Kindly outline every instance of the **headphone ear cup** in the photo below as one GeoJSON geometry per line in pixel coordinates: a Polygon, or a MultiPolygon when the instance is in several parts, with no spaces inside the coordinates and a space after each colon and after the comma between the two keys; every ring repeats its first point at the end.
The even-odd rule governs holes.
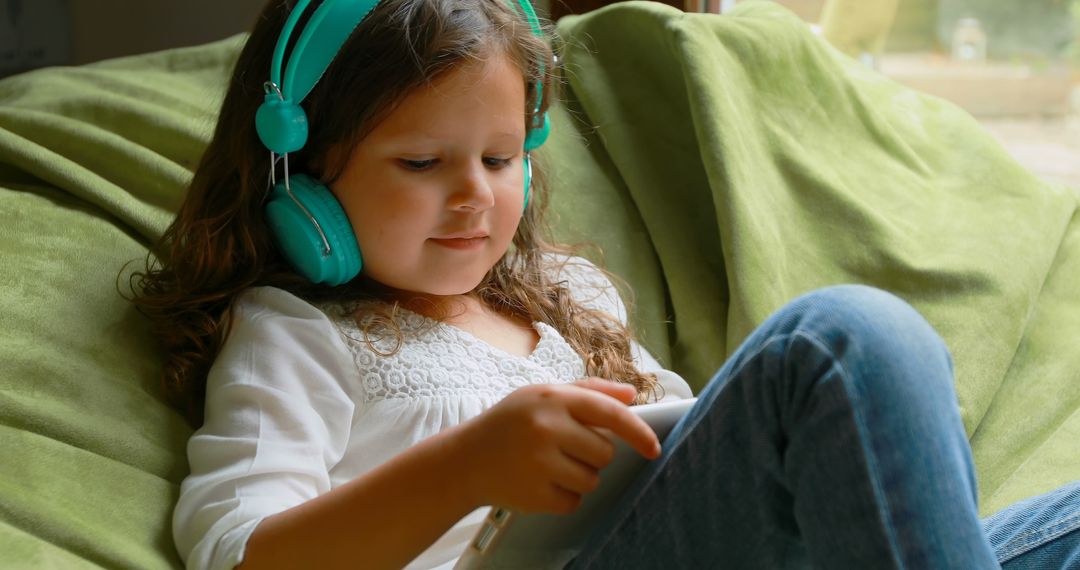
{"type": "Polygon", "coordinates": [[[524,176],[524,196],[523,211],[527,207],[530,197],[532,177],[531,161],[530,156],[531,151],[540,146],[547,140],[551,130],[551,125],[546,111],[541,118],[541,126],[527,130],[524,146],[524,156],[523,160],[524,176]]]}
{"type": "Polygon", "coordinates": [[[529,202],[530,196],[532,176],[531,159],[529,152],[525,152],[523,156],[524,184],[524,193],[523,212],[527,207],[529,202]]]}
{"type": "Polygon", "coordinates": [[[290,176],[291,197],[284,183],[278,183],[273,189],[266,207],[267,220],[277,243],[285,258],[296,271],[313,283],[323,283],[333,286],[340,285],[356,277],[362,268],[362,256],[349,219],[340,204],[329,190],[315,179],[302,174],[290,176]],[[329,255],[325,251],[325,247],[319,227],[330,247],[329,255]]]}
{"type": "Polygon", "coordinates": [[[541,118],[539,126],[534,126],[528,130],[524,144],[524,148],[526,152],[534,150],[545,143],[551,132],[551,123],[546,111],[541,118]]]}

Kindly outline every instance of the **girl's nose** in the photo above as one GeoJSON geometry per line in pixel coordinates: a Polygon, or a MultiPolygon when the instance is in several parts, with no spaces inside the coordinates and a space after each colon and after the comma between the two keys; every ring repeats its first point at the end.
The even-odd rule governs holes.
{"type": "Polygon", "coordinates": [[[464,172],[449,200],[449,205],[453,210],[474,211],[483,211],[494,206],[494,193],[491,181],[482,164],[478,167],[471,167],[464,172]]]}

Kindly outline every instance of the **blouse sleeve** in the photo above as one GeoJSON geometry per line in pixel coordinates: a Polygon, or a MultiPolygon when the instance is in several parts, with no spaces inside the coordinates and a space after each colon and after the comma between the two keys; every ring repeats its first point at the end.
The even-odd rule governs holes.
{"type": "Polygon", "coordinates": [[[187,449],[191,472],[182,484],[173,519],[173,531],[177,548],[189,569],[230,569],[242,561],[247,540],[261,519],[302,503],[330,490],[329,471],[344,454],[354,407],[341,383],[356,373],[346,345],[328,318],[317,308],[282,290],[258,287],[245,293],[235,307],[231,332],[208,374],[204,425],[190,438],[187,449]]]}
{"type": "MultiPolygon", "coordinates": [[[[577,302],[590,309],[603,311],[615,317],[625,326],[628,322],[627,310],[615,286],[595,265],[582,257],[570,257],[555,262],[559,270],[557,278],[566,282],[571,295],[577,302]]],[[[693,393],[687,382],[675,372],[666,369],[643,347],[635,340],[631,340],[631,347],[636,368],[642,372],[655,374],[663,390],[657,401],[664,401],[691,398],[693,393]]]]}

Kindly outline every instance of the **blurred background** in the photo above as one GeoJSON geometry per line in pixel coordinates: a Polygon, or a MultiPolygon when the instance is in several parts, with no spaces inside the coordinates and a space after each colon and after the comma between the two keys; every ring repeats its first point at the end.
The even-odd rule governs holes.
{"type": "MultiPolygon", "coordinates": [[[[1080,0],[777,0],[797,13],[836,47],[890,78],[919,90],[951,100],[972,113],[1022,163],[1045,178],[1080,188],[1080,0]]],[[[694,10],[724,11],[738,2],[715,0],[720,4],[687,7],[694,10]]]]}
{"type": "MultiPolygon", "coordinates": [[[[922,91],[951,100],[970,112],[1020,161],[1042,176],[1080,188],[1080,0],[773,0],[791,9],[838,49],[888,77],[922,91]]],[[[208,42],[247,30],[266,0],[0,0],[0,77],[44,66],[83,64],[109,58],[208,42]]],[[[583,13],[612,3],[608,0],[536,0],[537,11],[553,20],[572,13],[583,13]]],[[[659,0],[686,11],[724,13],[745,0],[659,0]]]]}

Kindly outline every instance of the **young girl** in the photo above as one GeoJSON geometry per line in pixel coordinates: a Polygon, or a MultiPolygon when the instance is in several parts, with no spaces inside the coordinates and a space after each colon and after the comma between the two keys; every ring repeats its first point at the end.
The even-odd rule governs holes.
{"type": "Polygon", "coordinates": [[[166,348],[165,387],[200,428],[188,443],[191,474],[183,483],[174,518],[175,543],[189,568],[451,568],[475,532],[487,504],[523,511],[572,512],[613,455],[613,444],[594,429],[606,427],[653,461],[571,565],[575,568],[823,567],[990,568],[1002,560],[1076,560],[1078,488],[1072,486],[1007,510],[981,527],[976,515],[973,468],[952,388],[951,361],[939,337],[909,306],[886,293],[858,286],[826,289],[798,299],[763,324],[722,368],[663,446],[626,404],[692,396],[688,386],[630,338],[624,307],[603,272],[543,241],[544,183],[533,151],[543,142],[556,62],[526,0],[323,0],[274,0],[265,9],[238,59],[216,130],[177,218],[157,249],[161,264],[146,271],[137,300],[166,348]]]}

